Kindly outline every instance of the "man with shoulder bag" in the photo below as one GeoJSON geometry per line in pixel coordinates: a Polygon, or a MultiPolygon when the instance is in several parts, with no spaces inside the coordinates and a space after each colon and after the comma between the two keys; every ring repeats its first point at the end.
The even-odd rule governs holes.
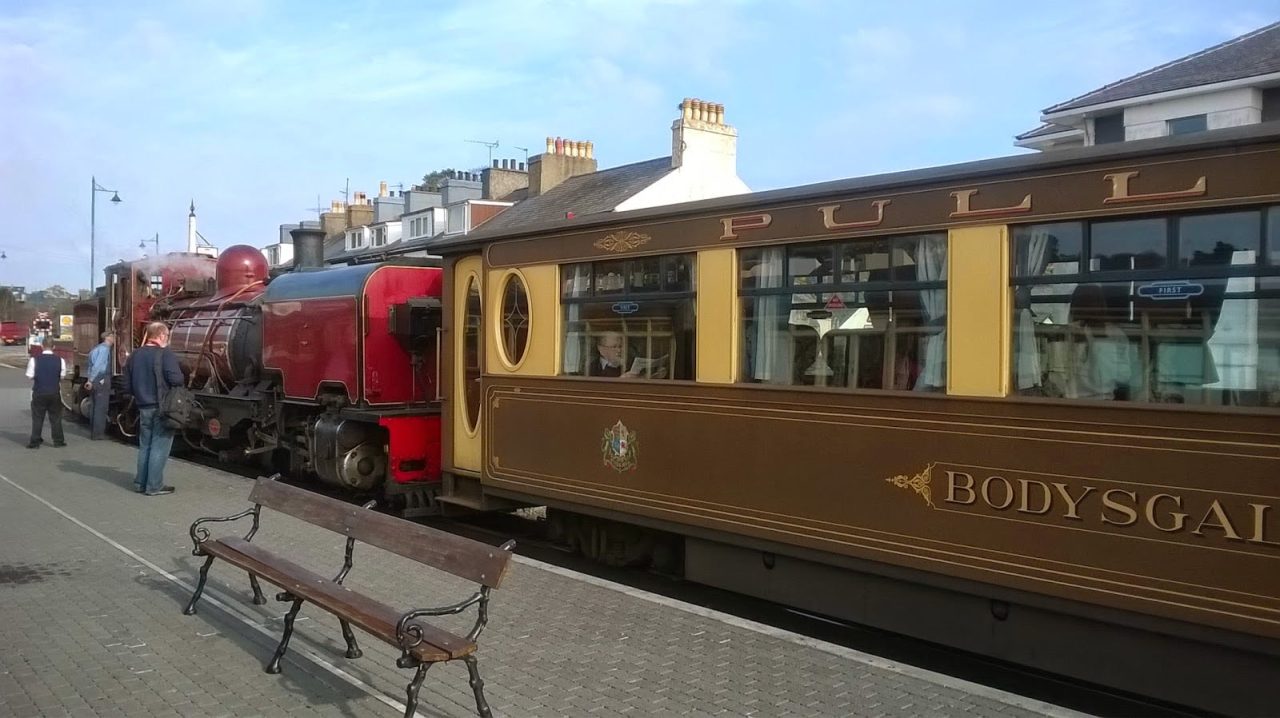
{"type": "Polygon", "coordinates": [[[167,395],[175,391],[185,391],[182,372],[175,354],[167,348],[169,340],[169,329],[163,322],[151,322],[147,327],[143,345],[129,356],[123,372],[125,394],[132,394],[139,416],[139,451],[134,489],[148,496],[155,496],[173,493],[174,487],[163,484],[163,470],[171,449],[174,437],[174,427],[162,408],[167,395]]]}

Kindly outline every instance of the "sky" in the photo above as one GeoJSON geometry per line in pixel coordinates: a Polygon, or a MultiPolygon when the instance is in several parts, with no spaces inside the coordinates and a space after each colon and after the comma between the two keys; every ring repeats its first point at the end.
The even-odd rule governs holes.
{"type": "Polygon", "coordinates": [[[593,141],[601,169],[670,154],[670,125],[684,96],[724,103],[726,122],[738,128],[738,174],[754,191],[1015,154],[1013,135],[1036,127],[1041,109],[1280,19],[1280,0],[1079,0],[1067,3],[804,0],[773,2],[702,0],[527,0],[280,2],[266,0],[0,1],[0,252],[0,285],[89,287],[91,178],[122,197],[97,194],[95,285],[105,264],[141,256],[140,240],[159,234],[161,252],[184,249],[188,203],[194,198],[201,234],[220,247],[243,243],[261,247],[275,242],[280,224],[314,217],[347,186],[374,195],[381,180],[406,187],[438,167],[478,168],[488,164],[489,148],[468,140],[499,142],[492,157],[519,159],[540,152],[548,135],[593,141]]]}

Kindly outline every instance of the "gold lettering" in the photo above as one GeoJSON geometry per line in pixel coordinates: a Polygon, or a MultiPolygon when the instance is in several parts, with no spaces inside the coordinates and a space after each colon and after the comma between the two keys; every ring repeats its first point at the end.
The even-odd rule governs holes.
{"type": "Polygon", "coordinates": [[[991,476],[984,481],[981,488],[982,499],[990,506],[998,510],[1003,510],[1008,508],[1013,503],[1015,498],[1012,486],[1007,480],[999,476],[991,476]],[[1005,500],[1003,504],[998,505],[991,500],[990,487],[994,481],[998,481],[1004,486],[1005,500]]]}
{"type": "Polygon", "coordinates": [[[975,502],[975,494],[973,490],[974,480],[970,474],[947,470],[948,486],[947,502],[969,505],[975,502]],[[956,495],[957,489],[962,490],[968,493],[968,500],[962,501],[955,499],[956,495]],[[957,477],[964,477],[965,483],[959,485],[956,481],[957,477]]]}
{"type": "Polygon", "coordinates": [[[1254,543],[1273,545],[1280,545],[1280,542],[1269,541],[1265,538],[1266,534],[1266,513],[1271,507],[1270,505],[1256,504],[1248,504],[1254,510],[1253,535],[1246,541],[1254,543]]]}
{"type": "Polygon", "coordinates": [[[1145,504],[1145,518],[1152,527],[1164,532],[1175,532],[1183,530],[1188,513],[1172,512],[1168,515],[1173,516],[1174,522],[1171,527],[1162,526],[1156,519],[1155,513],[1156,505],[1161,499],[1171,499],[1177,508],[1182,509],[1182,501],[1181,497],[1162,493],[1153,495],[1145,504]]]}
{"type": "Polygon", "coordinates": [[[1129,526],[1137,522],[1138,516],[1136,509],[1137,501],[1136,493],[1129,491],[1117,489],[1110,489],[1102,494],[1102,502],[1104,506],[1101,522],[1119,526],[1129,526]],[[1129,506],[1118,503],[1111,498],[1113,494],[1127,496],[1134,506],[1129,506]],[[1126,516],[1127,520],[1119,521],[1110,519],[1106,513],[1107,508],[1126,516]]]}
{"type": "Polygon", "coordinates": [[[764,229],[770,226],[772,219],[770,214],[766,213],[744,215],[733,217],[721,218],[723,232],[720,241],[739,238],[737,232],[748,230],[764,229]]]}
{"type": "Polygon", "coordinates": [[[1234,528],[1219,501],[1215,499],[1201,520],[1192,533],[1196,535],[1204,535],[1202,530],[1206,527],[1222,529],[1226,538],[1234,540],[1242,540],[1234,528]],[[1210,523],[1211,516],[1218,520],[1214,523],[1210,523]]]}
{"type": "Polygon", "coordinates": [[[1139,176],[1139,171],[1129,171],[1104,175],[1104,181],[1109,181],[1111,185],[1111,194],[1103,200],[1105,204],[1165,200],[1205,195],[1207,190],[1206,176],[1200,176],[1191,188],[1183,190],[1143,194],[1130,194],[1130,180],[1139,176]]]}
{"type": "Polygon", "coordinates": [[[1068,486],[1063,483],[1053,483],[1054,487],[1058,489],[1059,493],[1067,502],[1067,512],[1063,517],[1068,519],[1083,520],[1078,513],[1078,509],[1080,502],[1096,489],[1091,486],[1085,486],[1082,494],[1078,497],[1073,498],[1070,493],[1068,486]]]}
{"type": "Polygon", "coordinates": [[[840,204],[822,206],[818,209],[822,215],[825,229],[830,230],[846,230],[877,227],[882,223],[884,218],[884,207],[890,204],[892,200],[876,200],[871,203],[876,213],[876,218],[872,220],[845,222],[837,222],[835,218],[835,212],[841,208],[840,204]]]}
{"type": "Polygon", "coordinates": [[[949,193],[956,200],[956,210],[950,213],[951,218],[981,217],[1023,213],[1030,212],[1032,208],[1032,194],[1027,194],[1019,204],[1013,206],[975,210],[970,207],[971,198],[979,193],[979,189],[968,189],[949,193]]]}
{"type": "Polygon", "coordinates": [[[1018,479],[1018,482],[1021,487],[1021,498],[1018,512],[1040,515],[1048,514],[1052,506],[1052,496],[1050,491],[1048,485],[1038,481],[1031,481],[1024,479],[1018,479]],[[1029,503],[1030,485],[1034,484],[1041,489],[1042,505],[1039,509],[1031,509],[1029,503]]]}

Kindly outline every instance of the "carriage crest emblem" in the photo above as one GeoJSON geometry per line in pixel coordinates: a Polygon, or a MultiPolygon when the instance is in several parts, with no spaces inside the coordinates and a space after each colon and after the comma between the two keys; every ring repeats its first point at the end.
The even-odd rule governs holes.
{"type": "Polygon", "coordinates": [[[630,430],[620,420],[604,432],[601,448],[604,465],[620,473],[635,469],[637,465],[638,440],[635,432],[630,430]]]}

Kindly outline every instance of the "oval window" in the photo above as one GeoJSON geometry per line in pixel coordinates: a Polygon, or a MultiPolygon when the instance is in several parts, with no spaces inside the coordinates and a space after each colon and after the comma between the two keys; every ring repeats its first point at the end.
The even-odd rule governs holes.
{"type": "Polygon", "coordinates": [[[480,345],[482,322],[482,309],[481,296],[477,277],[472,275],[468,282],[464,321],[463,352],[463,375],[467,425],[469,431],[474,432],[478,424],[481,401],[481,378],[480,345]]]}
{"type": "Polygon", "coordinates": [[[514,366],[519,365],[522,361],[528,346],[530,317],[528,293],[523,280],[519,274],[513,273],[507,276],[502,295],[501,330],[501,346],[507,363],[514,366]]]}

